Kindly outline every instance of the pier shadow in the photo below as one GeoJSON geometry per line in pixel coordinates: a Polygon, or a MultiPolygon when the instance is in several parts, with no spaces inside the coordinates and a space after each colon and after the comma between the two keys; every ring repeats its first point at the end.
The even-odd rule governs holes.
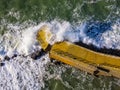
{"type": "Polygon", "coordinates": [[[110,49],[112,48],[109,49],[105,47],[101,48],[99,48],[95,46],[92,44],[90,44],[88,45],[80,41],[79,42],[75,42],[75,44],[83,47],[94,51],[97,52],[106,54],[110,55],[119,56],[120,58],[120,50],[116,49],[110,49]]]}

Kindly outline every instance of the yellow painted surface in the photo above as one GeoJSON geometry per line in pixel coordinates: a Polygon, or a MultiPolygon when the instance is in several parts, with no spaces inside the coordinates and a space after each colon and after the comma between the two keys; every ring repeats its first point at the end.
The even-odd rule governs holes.
{"type": "Polygon", "coordinates": [[[75,67],[79,69],[87,72],[94,75],[94,73],[96,70],[100,71],[95,75],[102,75],[106,76],[110,76],[112,75],[103,71],[99,70],[93,65],[88,63],[85,63],[81,61],[79,61],[69,57],[68,55],[68,57],[66,56],[60,55],[63,53],[57,53],[53,51],[51,51],[50,54],[50,58],[53,58],[60,61],[75,67]]]}
{"type": "Polygon", "coordinates": [[[96,52],[90,50],[79,46],[65,41],[63,42],[57,43],[53,45],[51,50],[50,53],[50,57],[63,62],[67,64],[71,65],[80,69],[84,71],[86,71],[92,74],[94,73],[94,71],[98,69],[99,73],[97,75],[113,76],[116,77],[120,78],[120,73],[116,73],[119,71],[120,71],[120,57],[117,57],[104,54],[96,52]],[[106,69],[110,72],[107,72],[103,70],[96,68],[99,67],[100,67],[104,69],[106,69]],[[106,68],[105,66],[106,64],[106,68]]]}
{"type": "Polygon", "coordinates": [[[120,78],[120,69],[119,68],[109,67],[111,66],[102,65],[101,67],[105,68],[111,71],[108,73],[112,74],[110,75],[114,77],[120,78]]]}
{"type": "Polygon", "coordinates": [[[117,57],[109,55],[96,52],[90,50],[74,44],[64,41],[64,42],[54,44],[52,48],[52,51],[61,51],[61,53],[69,54],[68,55],[70,58],[71,56],[76,58],[80,58],[84,60],[89,62],[94,63],[97,65],[102,64],[108,64],[114,66],[120,67],[120,57],[117,57]]]}
{"type": "Polygon", "coordinates": [[[45,26],[42,26],[39,30],[37,34],[37,39],[39,42],[41,46],[44,50],[48,47],[50,39],[51,39],[52,35],[48,27],[49,26],[43,25],[45,26]]]}
{"type": "MultiPolygon", "coordinates": [[[[120,57],[114,56],[109,55],[96,52],[80,46],[74,44],[69,42],[64,41],[64,42],[55,43],[52,47],[50,51],[50,58],[52,58],[60,61],[73,66],[78,68],[89,73],[94,74],[95,74],[95,72],[95,71],[99,71],[96,74],[97,75],[113,76],[119,78],[120,78],[120,57]]],[[[48,47],[50,39],[51,39],[52,35],[52,34],[48,28],[48,27],[44,25],[45,26],[41,27],[37,34],[37,39],[41,45],[41,46],[44,51],[48,47]]]]}

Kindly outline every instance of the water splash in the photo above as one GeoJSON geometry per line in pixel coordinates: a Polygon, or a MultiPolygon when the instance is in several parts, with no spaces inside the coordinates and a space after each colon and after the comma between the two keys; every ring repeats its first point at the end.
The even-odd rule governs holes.
{"type": "MultiPolygon", "coordinates": [[[[47,25],[56,38],[55,38],[54,42],[58,42],[60,41],[67,40],[71,42],[82,41],[87,44],[89,44],[91,43],[99,47],[103,47],[104,45],[109,48],[118,48],[118,50],[120,45],[119,39],[120,35],[119,32],[119,28],[120,24],[118,23],[112,24],[110,30],[109,28],[105,29],[106,27],[104,28],[103,32],[98,31],[100,30],[94,31],[94,28],[88,33],[89,28],[86,27],[90,25],[92,26],[90,27],[97,27],[96,23],[92,25],[87,23],[88,22],[81,22],[81,24],[74,26],[70,23],[66,21],[60,22],[56,20],[49,22],[44,22],[37,25],[34,25],[27,28],[23,28],[23,30],[21,26],[18,26],[9,24],[8,26],[9,30],[3,35],[0,41],[1,41],[0,48],[0,59],[1,57],[3,61],[1,62],[5,63],[5,66],[1,67],[0,68],[0,90],[4,89],[17,90],[23,89],[34,90],[39,90],[43,87],[45,87],[44,78],[46,74],[49,71],[46,71],[46,66],[49,61],[49,56],[47,55],[44,56],[36,61],[35,61],[28,56],[25,56],[35,51],[36,50],[41,48],[36,39],[36,34],[40,27],[44,25],[47,25]],[[10,61],[6,61],[4,60],[4,56],[7,55],[11,57],[15,52],[19,56],[13,59],[10,59],[10,61]],[[93,30],[94,32],[91,31],[93,30]],[[97,37],[95,36],[98,35],[97,37]],[[100,33],[100,37],[99,35],[100,33]],[[92,34],[92,38],[91,36],[92,34]]],[[[63,68],[62,71],[56,72],[60,74],[61,75],[58,75],[61,78],[58,78],[62,80],[61,76],[63,71],[64,71],[67,69],[63,68]]],[[[49,80],[51,76],[51,78],[52,78],[58,74],[50,75],[49,73],[50,77],[46,79],[49,80]]],[[[87,77],[83,77],[85,78],[83,79],[79,79],[82,81],[83,80],[83,82],[84,84],[87,80],[84,81],[87,77]]],[[[110,82],[110,88],[111,86],[111,80],[110,82]]],[[[101,84],[102,86],[102,82],[101,80],[101,84]]],[[[67,85],[70,87],[72,86],[67,85]]],[[[57,70],[57,68],[54,69],[57,70]]]]}

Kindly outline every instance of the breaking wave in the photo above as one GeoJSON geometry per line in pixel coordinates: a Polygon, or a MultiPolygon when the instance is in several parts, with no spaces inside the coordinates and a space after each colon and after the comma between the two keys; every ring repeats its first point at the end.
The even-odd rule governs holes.
{"type": "Polygon", "coordinates": [[[2,37],[1,35],[0,44],[0,56],[1,60],[0,75],[0,90],[4,90],[2,89],[9,90],[18,90],[22,89],[33,90],[39,90],[43,87],[45,87],[44,78],[46,74],[46,71],[45,71],[47,63],[49,63],[50,62],[49,57],[47,54],[37,60],[34,60],[28,55],[35,51],[38,50],[42,49],[41,48],[36,39],[36,34],[40,27],[44,25],[47,25],[55,36],[56,36],[55,41],[56,42],[62,41],[66,40],[75,43],[73,42],[77,42],[81,41],[86,44],[92,44],[98,47],[99,48],[104,47],[116,49],[120,49],[120,23],[118,22],[114,23],[108,22],[101,23],[103,22],[82,22],[78,25],[73,25],[70,23],[66,21],[62,21],[60,22],[56,20],[49,22],[43,22],[37,25],[28,25],[27,28],[22,27],[22,26],[10,24],[7,25],[8,30],[2,37]],[[10,57],[12,59],[8,60],[3,59],[6,55],[10,57]],[[17,54],[17,57],[13,58],[11,57],[15,54],[17,54]]]}

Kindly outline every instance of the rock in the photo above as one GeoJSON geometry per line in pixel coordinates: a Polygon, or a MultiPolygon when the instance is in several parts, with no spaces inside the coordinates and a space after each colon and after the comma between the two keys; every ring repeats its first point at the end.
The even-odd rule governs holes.
{"type": "Polygon", "coordinates": [[[36,60],[37,58],[37,57],[36,53],[32,53],[30,56],[31,58],[36,60]]]}
{"type": "Polygon", "coordinates": [[[33,59],[36,60],[42,56],[45,55],[46,52],[45,51],[41,49],[39,52],[39,50],[35,52],[34,52],[29,56],[33,59]]]}
{"type": "Polygon", "coordinates": [[[4,66],[6,64],[2,62],[1,61],[0,66],[4,66]]]}
{"type": "Polygon", "coordinates": [[[11,57],[13,58],[17,57],[17,54],[15,54],[11,57]]]}
{"type": "Polygon", "coordinates": [[[55,61],[54,64],[57,65],[61,65],[63,63],[59,61],[55,61]]]}
{"type": "Polygon", "coordinates": [[[4,59],[9,61],[10,59],[10,57],[6,55],[4,58],[4,59]]]}

